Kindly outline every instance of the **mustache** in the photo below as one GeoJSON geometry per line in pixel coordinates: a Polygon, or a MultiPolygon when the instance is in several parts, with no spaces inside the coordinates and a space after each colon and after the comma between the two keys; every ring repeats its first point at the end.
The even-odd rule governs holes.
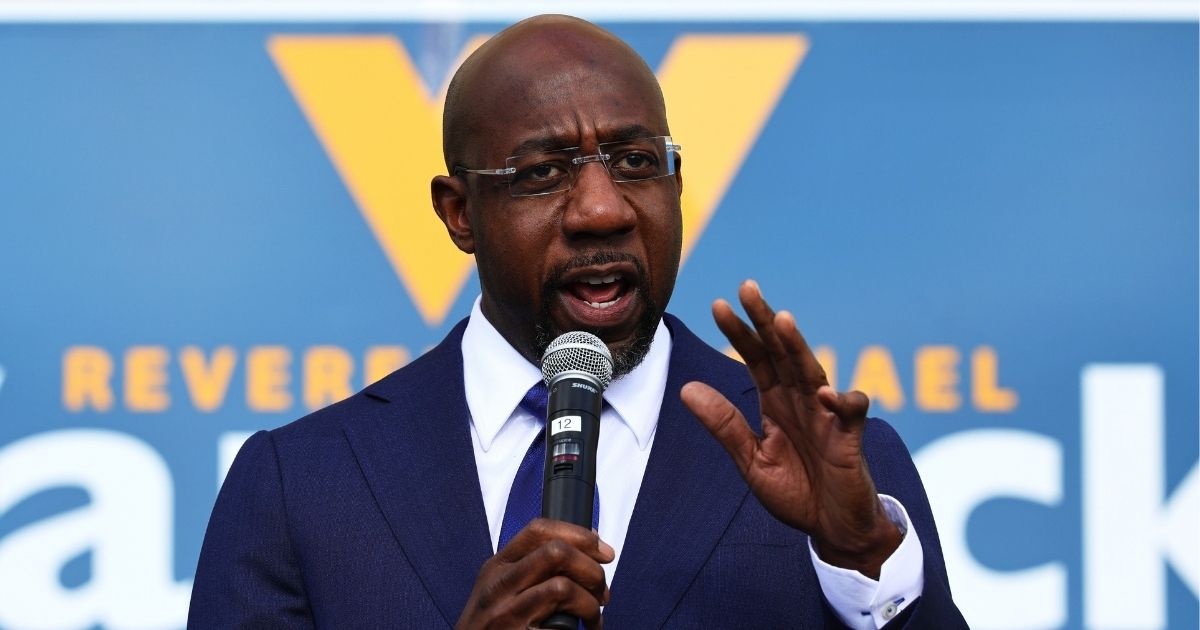
{"type": "Polygon", "coordinates": [[[545,284],[546,291],[543,295],[549,295],[551,291],[562,285],[562,278],[572,271],[578,268],[622,262],[631,264],[636,268],[637,278],[634,285],[638,290],[646,289],[647,278],[642,260],[632,254],[610,250],[602,250],[586,254],[581,254],[573,257],[553,268],[545,284]]]}

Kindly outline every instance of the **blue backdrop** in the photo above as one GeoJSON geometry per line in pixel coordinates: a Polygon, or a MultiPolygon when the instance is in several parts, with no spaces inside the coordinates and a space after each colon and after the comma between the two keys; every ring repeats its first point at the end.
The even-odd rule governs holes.
{"type": "MultiPolygon", "coordinates": [[[[1200,506],[1197,405],[1198,222],[1197,31],[1196,23],[700,23],[608,24],[659,69],[683,37],[745,35],[801,44],[794,65],[747,54],[737,62],[749,74],[780,66],[781,90],[738,136],[748,149],[739,165],[712,168],[730,178],[690,251],[670,307],[714,345],[726,346],[707,314],[711,299],[732,296],[743,277],[758,278],[772,302],[792,310],[843,388],[856,384],[873,395],[875,412],[895,424],[918,459],[938,513],[957,598],[976,627],[1197,627],[1200,506]]],[[[431,273],[419,264],[402,271],[382,245],[386,228],[367,220],[368,183],[356,184],[354,149],[338,150],[339,109],[322,110],[302,88],[325,80],[318,62],[271,46],[317,42],[305,35],[338,35],[336,42],[393,41],[410,56],[433,105],[463,46],[503,24],[0,24],[0,627],[179,627],[204,530],[223,469],[246,432],[287,422],[432,346],[468,310],[478,290],[474,279],[442,301],[406,285],[404,274],[431,273]]],[[[717,76],[710,85],[682,79],[668,106],[710,106],[718,138],[726,116],[717,76]]],[[[686,178],[708,147],[677,128],[686,178]]],[[[400,227],[436,220],[424,196],[408,200],[400,227]]],[[[391,81],[402,91],[419,85],[370,66],[361,66],[365,84],[391,81]]],[[[425,183],[434,171],[395,174],[425,183]]]]}

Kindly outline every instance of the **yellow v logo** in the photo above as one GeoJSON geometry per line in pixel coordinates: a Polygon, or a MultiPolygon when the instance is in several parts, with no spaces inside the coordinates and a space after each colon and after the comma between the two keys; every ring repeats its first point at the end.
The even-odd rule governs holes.
{"type": "Polygon", "coordinates": [[[661,65],[658,76],[663,91],[673,138],[683,146],[683,256],[685,261],[719,204],[808,49],[808,40],[799,34],[778,35],[685,35],[677,38],[661,65]]]}
{"type": "MultiPolygon", "coordinates": [[[[444,170],[441,154],[441,124],[444,87],[438,95],[429,92],[401,43],[392,36],[281,36],[270,38],[268,49],[386,256],[428,325],[441,324],[471,271],[472,259],[456,250],[431,210],[429,178],[444,170]]],[[[459,62],[486,39],[482,37],[468,45],[459,62]]]]}
{"type": "MultiPolygon", "coordinates": [[[[269,52],[391,264],[427,325],[439,326],[462,289],[474,262],[454,247],[430,209],[428,181],[432,175],[444,171],[440,143],[444,87],[435,95],[427,88],[401,43],[390,35],[341,35],[331,36],[289,35],[269,38],[269,52]]],[[[658,71],[674,138],[685,147],[684,240],[683,254],[686,258],[710,219],[808,49],[806,38],[792,35],[685,35],[677,38],[658,71]]],[[[466,46],[458,62],[487,39],[479,36],[466,46]]]]}

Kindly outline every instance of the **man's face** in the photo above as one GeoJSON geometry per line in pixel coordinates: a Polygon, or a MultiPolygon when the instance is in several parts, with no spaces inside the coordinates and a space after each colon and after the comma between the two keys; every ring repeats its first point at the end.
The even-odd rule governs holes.
{"type": "MultiPolygon", "coordinates": [[[[612,350],[619,374],[629,371],[643,356],[674,287],[681,250],[680,176],[632,182],[614,182],[601,162],[584,163],[568,191],[532,197],[511,197],[506,178],[471,174],[458,176],[465,181],[465,212],[470,223],[470,249],[476,257],[483,294],[482,309],[489,320],[525,356],[536,362],[551,339],[566,331],[585,330],[600,336],[612,350]]],[[[461,166],[474,169],[504,168],[507,157],[539,150],[580,147],[582,154],[597,154],[599,143],[670,134],[656,84],[644,67],[611,47],[542,40],[498,53],[473,93],[479,96],[472,138],[461,166]]]]}

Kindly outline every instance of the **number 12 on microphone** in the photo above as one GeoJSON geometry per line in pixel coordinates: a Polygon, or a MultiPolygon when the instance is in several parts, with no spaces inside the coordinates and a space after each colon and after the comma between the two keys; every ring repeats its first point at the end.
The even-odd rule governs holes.
{"type": "Polygon", "coordinates": [[[582,420],[581,416],[575,415],[566,415],[552,419],[550,425],[550,433],[552,436],[564,432],[578,432],[582,431],[582,420]]]}

